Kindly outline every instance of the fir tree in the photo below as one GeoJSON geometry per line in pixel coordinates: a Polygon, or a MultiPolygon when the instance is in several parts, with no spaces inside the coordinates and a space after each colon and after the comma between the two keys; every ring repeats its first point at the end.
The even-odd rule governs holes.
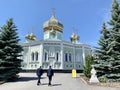
{"type": "Polygon", "coordinates": [[[96,65],[96,70],[98,71],[97,75],[99,76],[103,76],[107,78],[110,81],[120,81],[120,7],[117,0],[114,0],[112,4],[111,17],[110,21],[108,23],[111,28],[107,29],[106,29],[104,24],[103,26],[103,30],[101,30],[105,32],[102,32],[103,36],[101,37],[100,38],[99,43],[98,43],[100,46],[100,48],[96,50],[98,55],[97,65],[96,63],[95,67],[96,65]],[[105,33],[106,31],[106,35],[105,33]]]}
{"type": "Polygon", "coordinates": [[[96,51],[97,57],[95,61],[96,62],[95,67],[95,68],[97,71],[97,76],[100,77],[104,76],[107,72],[108,74],[109,68],[108,62],[109,56],[110,55],[106,52],[108,51],[107,47],[109,44],[109,39],[110,35],[109,31],[106,27],[106,25],[107,24],[103,23],[102,28],[100,32],[102,34],[100,38],[98,43],[99,47],[96,47],[96,51]]]}
{"type": "Polygon", "coordinates": [[[0,41],[0,80],[8,80],[16,77],[19,72],[20,72],[21,68],[21,62],[22,60],[18,57],[22,56],[20,54],[22,50],[22,48],[18,43],[20,39],[19,38],[17,35],[17,29],[14,23],[13,24],[13,19],[9,19],[6,24],[2,27],[1,26],[0,41]]]}
{"type": "Polygon", "coordinates": [[[108,52],[106,52],[110,55],[109,62],[111,72],[108,74],[106,74],[106,77],[113,81],[113,80],[116,81],[120,81],[120,7],[117,0],[114,0],[112,4],[111,19],[108,23],[111,27],[110,32],[110,36],[111,34],[110,39],[110,43],[107,48],[108,48],[108,52]]]}

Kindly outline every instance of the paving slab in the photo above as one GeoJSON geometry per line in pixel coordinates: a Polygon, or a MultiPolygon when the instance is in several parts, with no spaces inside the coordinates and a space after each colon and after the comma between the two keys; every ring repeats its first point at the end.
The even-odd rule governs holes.
{"type": "Polygon", "coordinates": [[[45,72],[43,75],[41,81],[42,84],[38,86],[36,85],[37,83],[37,78],[35,73],[21,73],[19,74],[21,78],[20,77],[19,81],[13,82],[8,82],[1,85],[0,86],[0,90],[120,90],[120,88],[104,87],[98,86],[94,86],[88,85],[84,83],[81,80],[79,76],[79,74],[77,74],[77,78],[73,78],[71,77],[71,73],[55,73],[52,81],[52,86],[48,86],[48,79],[45,72]]]}

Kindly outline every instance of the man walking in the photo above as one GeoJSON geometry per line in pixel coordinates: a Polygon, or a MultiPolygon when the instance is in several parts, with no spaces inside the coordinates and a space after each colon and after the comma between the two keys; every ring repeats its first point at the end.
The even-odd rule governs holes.
{"type": "Polygon", "coordinates": [[[48,86],[50,86],[51,85],[52,77],[54,74],[53,70],[50,65],[48,71],[47,69],[47,74],[49,81],[48,86]]]}
{"type": "Polygon", "coordinates": [[[37,85],[41,84],[40,80],[43,73],[43,68],[42,70],[41,65],[36,71],[36,73],[38,77],[37,85]]]}

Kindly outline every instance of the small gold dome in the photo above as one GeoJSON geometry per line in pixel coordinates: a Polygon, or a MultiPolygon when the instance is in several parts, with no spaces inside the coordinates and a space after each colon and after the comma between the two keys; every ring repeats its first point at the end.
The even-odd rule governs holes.
{"type": "Polygon", "coordinates": [[[24,37],[27,39],[31,38],[30,37],[30,35],[28,34],[24,37]]]}
{"type": "Polygon", "coordinates": [[[31,40],[36,40],[36,35],[35,37],[34,33],[32,33],[30,34],[31,40]]]}
{"type": "Polygon", "coordinates": [[[75,38],[76,36],[76,40],[79,40],[81,38],[76,34],[75,38]]]}
{"type": "Polygon", "coordinates": [[[35,37],[34,33],[30,33],[32,34],[28,34],[24,37],[29,40],[34,40],[35,42],[36,38],[36,35],[35,37]]]}
{"type": "Polygon", "coordinates": [[[70,41],[79,40],[79,38],[80,38],[77,34],[73,33],[70,38],[72,40],[70,41]]]}
{"type": "Polygon", "coordinates": [[[52,30],[52,28],[55,30],[62,32],[63,32],[62,29],[63,31],[63,27],[62,23],[61,23],[55,18],[54,14],[53,14],[50,19],[43,24],[43,27],[44,31],[48,30],[52,30]]]}
{"type": "Polygon", "coordinates": [[[71,40],[72,41],[76,39],[76,35],[73,33],[70,38],[71,40]]]}

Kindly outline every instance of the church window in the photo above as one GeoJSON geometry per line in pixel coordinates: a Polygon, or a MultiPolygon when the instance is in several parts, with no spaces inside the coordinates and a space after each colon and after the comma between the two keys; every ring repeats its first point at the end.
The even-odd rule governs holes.
{"type": "Polygon", "coordinates": [[[36,59],[37,62],[38,60],[38,52],[35,53],[36,59]]]}
{"type": "Polygon", "coordinates": [[[47,61],[47,52],[45,52],[45,61],[47,61]]]}
{"type": "Polygon", "coordinates": [[[67,63],[68,60],[68,56],[66,52],[65,54],[65,60],[67,63]]]}
{"type": "Polygon", "coordinates": [[[69,53],[69,60],[71,63],[71,53],[69,53]]]}
{"type": "Polygon", "coordinates": [[[34,61],[34,53],[32,52],[31,56],[31,60],[34,61]]]}
{"type": "Polygon", "coordinates": [[[60,60],[59,59],[59,53],[57,51],[56,56],[56,61],[60,60]]]}

